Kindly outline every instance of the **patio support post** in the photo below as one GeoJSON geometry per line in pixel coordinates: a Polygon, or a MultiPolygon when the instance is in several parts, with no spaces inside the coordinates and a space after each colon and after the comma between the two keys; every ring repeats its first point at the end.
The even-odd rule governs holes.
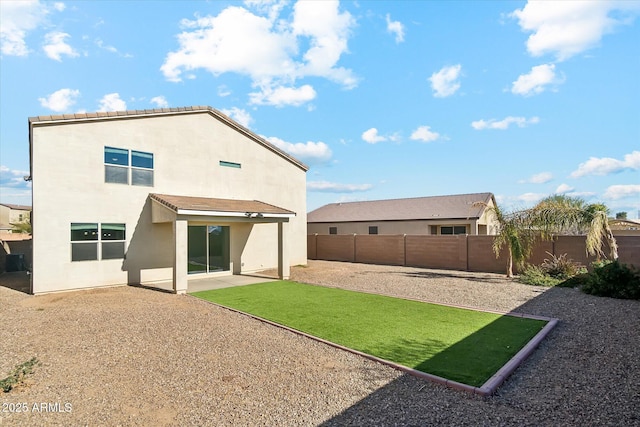
{"type": "Polygon", "coordinates": [[[290,261],[288,252],[287,235],[288,222],[278,222],[278,276],[280,280],[288,280],[290,276],[290,261]]]}
{"type": "Polygon", "coordinates": [[[187,291],[188,280],[187,279],[187,271],[188,229],[188,224],[187,220],[177,219],[173,223],[174,249],[173,266],[173,291],[177,294],[185,294],[187,291]]]}

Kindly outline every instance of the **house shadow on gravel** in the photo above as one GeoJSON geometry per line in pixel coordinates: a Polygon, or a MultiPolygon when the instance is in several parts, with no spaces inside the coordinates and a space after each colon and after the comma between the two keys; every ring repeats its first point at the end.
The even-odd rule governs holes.
{"type": "MultiPolygon", "coordinates": [[[[486,275],[469,273],[463,274],[458,274],[457,275],[455,271],[443,273],[432,271],[416,272],[395,272],[395,274],[400,274],[409,277],[430,279],[434,279],[453,278],[460,279],[472,282],[494,283],[498,280],[495,276],[491,277],[487,277],[486,275]]],[[[504,281],[509,281],[505,277],[504,281]]]]}
{"type": "Polygon", "coordinates": [[[28,294],[31,293],[31,289],[30,274],[25,271],[18,271],[16,272],[7,272],[0,274],[0,286],[1,286],[21,292],[28,294]]]}
{"type": "MultiPolygon", "coordinates": [[[[546,388],[536,389],[534,393],[518,393],[518,388],[527,385],[521,382],[520,373],[524,366],[520,365],[504,381],[491,396],[484,396],[466,391],[459,390],[405,373],[332,418],[325,421],[321,426],[407,425],[414,426],[447,425],[522,425],[523,420],[528,425],[541,425],[536,402],[543,400],[546,388]],[[499,395],[517,393],[523,408],[534,409],[531,411],[515,408],[511,405],[504,405],[499,395]]],[[[447,378],[447,368],[443,368],[451,358],[466,354],[471,363],[480,365],[487,364],[473,353],[479,341],[491,336],[498,336],[504,332],[505,319],[522,320],[517,317],[503,316],[480,330],[422,362],[417,369],[447,378]]],[[[558,309],[543,301],[547,292],[568,291],[567,289],[549,289],[549,290],[517,308],[513,313],[550,317],[558,314],[558,309]],[[549,312],[541,311],[540,307],[550,307],[549,312]]],[[[548,355],[552,354],[558,350],[545,344],[556,332],[554,327],[530,356],[522,362],[529,372],[545,368],[548,355]]],[[[490,375],[501,367],[501,364],[486,367],[486,375],[490,375]]],[[[495,343],[497,348],[503,345],[498,338],[495,343]]],[[[523,345],[530,341],[528,337],[523,340],[523,345]]],[[[558,384],[546,384],[552,389],[558,384]]],[[[556,297],[549,296],[551,301],[557,301],[556,297]]],[[[558,418],[558,425],[565,424],[558,418]]],[[[411,350],[416,351],[415,342],[411,350]]],[[[569,420],[568,426],[576,420],[569,420]]]]}

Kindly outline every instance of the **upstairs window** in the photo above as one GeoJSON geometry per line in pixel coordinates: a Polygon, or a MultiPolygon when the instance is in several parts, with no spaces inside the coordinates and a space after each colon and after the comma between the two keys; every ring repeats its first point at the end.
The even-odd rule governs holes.
{"type": "Polygon", "coordinates": [[[221,161],[223,160],[219,161],[219,165],[221,166],[233,168],[241,168],[241,164],[239,163],[227,161],[221,161]]]}
{"type": "Polygon", "coordinates": [[[129,184],[128,174],[129,158],[129,152],[128,150],[109,147],[105,147],[105,182],[110,183],[129,184]]]}
{"type": "Polygon", "coordinates": [[[132,164],[131,173],[132,185],[149,186],[153,186],[153,153],[148,153],[136,151],[131,151],[131,166],[132,164]]]}
{"type": "Polygon", "coordinates": [[[372,235],[377,235],[378,233],[378,227],[376,226],[369,226],[369,234],[372,235]]]}
{"type": "Polygon", "coordinates": [[[140,186],[153,186],[154,162],[153,154],[139,151],[123,149],[111,147],[105,147],[104,155],[105,169],[105,182],[109,183],[128,184],[140,186]]]}
{"type": "Polygon", "coordinates": [[[329,227],[329,234],[333,235],[337,235],[337,227],[329,227]]]}

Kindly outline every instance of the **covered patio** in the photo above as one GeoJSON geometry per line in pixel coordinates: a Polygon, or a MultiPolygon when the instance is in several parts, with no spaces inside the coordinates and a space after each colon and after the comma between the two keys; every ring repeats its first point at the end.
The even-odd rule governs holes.
{"type": "Polygon", "coordinates": [[[177,293],[193,292],[192,288],[211,286],[224,287],[225,282],[233,286],[246,281],[258,282],[262,279],[253,275],[234,277],[243,273],[244,259],[244,250],[254,225],[263,224],[277,224],[277,230],[267,243],[270,248],[265,256],[277,253],[277,278],[282,279],[289,279],[290,265],[287,240],[287,226],[290,218],[296,216],[294,212],[259,201],[210,198],[156,194],[151,193],[149,197],[152,203],[151,215],[153,223],[171,223],[173,240],[173,269],[172,292],[177,293]],[[193,248],[202,242],[202,253],[193,248]],[[202,230],[203,238],[197,237],[202,230]]]}

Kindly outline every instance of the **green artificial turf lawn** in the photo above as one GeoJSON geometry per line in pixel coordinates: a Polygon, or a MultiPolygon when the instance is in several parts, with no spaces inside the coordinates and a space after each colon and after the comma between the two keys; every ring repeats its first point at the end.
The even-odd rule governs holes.
{"type": "Polygon", "coordinates": [[[481,312],[364,293],[304,284],[290,281],[278,281],[265,283],[198,292],[194,296],[245,312],[365,353],[431,374],[474,386],[481,386],[546,325],[545,321],[481,312]]]}

